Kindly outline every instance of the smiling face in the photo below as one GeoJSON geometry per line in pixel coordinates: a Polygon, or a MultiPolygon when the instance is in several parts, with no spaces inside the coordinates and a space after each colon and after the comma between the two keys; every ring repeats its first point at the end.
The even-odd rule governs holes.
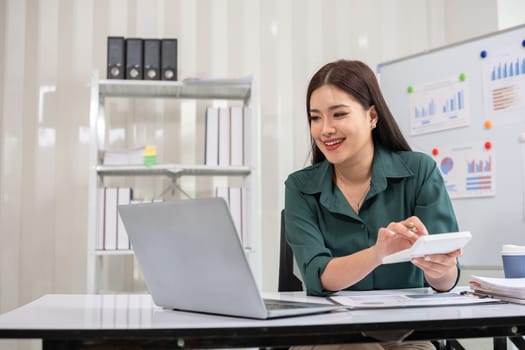
{"type": "Polygon", "coordinates": [[[334,165],[353,164],[373,154],[373,145],[372,134],[373,126],[377,121],[374,105],[367,110],[349,94],[333,85],[322,85],[311,93],[310,102],[310,129],[311,135],[320,151],[324,154],[327,160],[334,165]]]}

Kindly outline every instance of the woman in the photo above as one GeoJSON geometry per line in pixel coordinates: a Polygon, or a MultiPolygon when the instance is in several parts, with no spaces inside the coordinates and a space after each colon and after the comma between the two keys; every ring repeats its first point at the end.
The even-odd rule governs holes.
{"type": "MultiPolygon", "coordinates": [[[[383,257],[409,247],[422,234],[458,231],[456,218],[442,178],[434,162],[429,156],[411,150],[387,106],[381,93],[375,76],[371,69],[362,62],[341,60],[324,65],[312,78],[308,87],[306,104],[312,144],[312,165],[290,175],[286,181],[285,210],[286,235],[299,267],[308,294],[323,296],[343,289],[356,290],[391,289],[422,287],[427,284],[437,291],[448,291],[456,285],[459,275],[456,258],[462,254],[461,250],[418,258],[406,263],[381,265],[383,257]]],[[[372,344],[365,349],[434,349],[429,341],[395,344],[372,344]]],[[[348,345],[344,348],[362,348],[348,345]]]]}

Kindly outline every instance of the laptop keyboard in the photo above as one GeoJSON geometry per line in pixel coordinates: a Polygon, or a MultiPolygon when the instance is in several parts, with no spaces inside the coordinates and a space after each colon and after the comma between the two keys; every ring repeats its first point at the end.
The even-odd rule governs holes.
{"type": "Polygon", "coordinates": [[[279,300],[265,299],[264,302],[266,306],[267,310],[292,309],[323,306],[329,306],[329,304],[323,304],[309,303],[289,301],[283,300],[279,300]]]}

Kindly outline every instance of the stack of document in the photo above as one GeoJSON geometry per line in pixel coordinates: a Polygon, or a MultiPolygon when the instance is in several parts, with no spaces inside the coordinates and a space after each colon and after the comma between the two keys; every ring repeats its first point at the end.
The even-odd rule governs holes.
{"type": "Polygon", "coordinates": [[[156,164],[156,156],[157,154],[155,146],[150,146],[149,145],[132,149],[118,150],[108,150],[102,151],[102,159],[104,165],[152,165],[156,164]]]}
{"type": "Polygon", "coordinates": [[[525,278],[495,278],[483,277],[472,275],[469,282],[470,287],[477,295],[490,297],[514,303],[525,304],[525,278]]]}
{"type": "Polygon", "coordinates": [[[466,293],[458,288],[446,293],[439,293],[435,292],[429,288],[413,288],[411,289],[383,290],[359,291],[341,291],[329,298],[334,303],[346,306],[350,309],[372,309],[395,308],[442,306],[455,306],[479,304],[492,303],[498,303],[501,301],[490,298],[480,298],[472,293],[466,293]]]}

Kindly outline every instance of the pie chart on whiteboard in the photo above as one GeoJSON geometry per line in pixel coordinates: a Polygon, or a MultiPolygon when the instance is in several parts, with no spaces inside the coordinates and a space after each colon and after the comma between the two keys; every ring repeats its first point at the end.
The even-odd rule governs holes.
{"type": "Polygon", "coordinates": [[[453,169],[453,165],[454,165],[453,161],[451,157],[446,157],[442,159],[441,163],[440,168],[443,174],[446,175],[453,169]]]}

